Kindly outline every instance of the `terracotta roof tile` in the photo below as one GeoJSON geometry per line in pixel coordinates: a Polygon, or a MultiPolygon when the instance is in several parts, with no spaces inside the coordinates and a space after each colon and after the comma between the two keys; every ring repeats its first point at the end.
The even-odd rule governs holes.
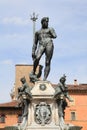
{"type": "Polygon", "coordinates": [[[77,85],[68,85],[68,89],[71,90],[79,90],[83,91],[87,90],[87,84],[81,84],[77,85]]]}
{"type": "MultiPolygon", "coordinates": [[[[78,84],[80,85],[67,84],[68,86],[68,90],[74,90],[72,91],[76,90],[80,90],[84,91],[87,90],[87,84],[78,84]]],[[[53,87],[56,88],[57,84],[52,84],[53,87]]]]}
{"type": "Polygon", "coordinates": [[[0,107],[16,107],[18,103],[16,100],[15,101],[4,103],[0,104],[0,107]]]}

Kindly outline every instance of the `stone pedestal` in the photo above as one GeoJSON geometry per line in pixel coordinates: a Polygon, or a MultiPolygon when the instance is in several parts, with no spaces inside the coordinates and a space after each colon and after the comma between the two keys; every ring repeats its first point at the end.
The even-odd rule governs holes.
{"type": "Polygon", "coordinates": [[[55,92],[55,91],[50,82],[46,81],[39,81],[35,83],[35,85],[31,91],[32,95],[32,100],[30,105],[29,108],[28,124],[27,129],[31,130],[32,129],[37,129],[35,130],[41,129],[39,130],[46,129],[44,130],[51,129],[55,129],[59,130],[58,117],[58,110],[57,103],[56,105],[54,98],[53,100],[53,96],[55,92]]]}

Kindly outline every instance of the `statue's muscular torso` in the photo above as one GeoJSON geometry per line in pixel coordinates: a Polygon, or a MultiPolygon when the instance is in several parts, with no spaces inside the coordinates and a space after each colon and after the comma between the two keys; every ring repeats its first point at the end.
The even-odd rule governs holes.
{"type": "Polygon", "coordinates": [[[54,28],[48,28],[46,29],[42,29],[36,32],[36,35],[40,45],[47,45],[48,43],[52,43],[52,38],[55,38],[56,35],[53,29],[54,28]]]}

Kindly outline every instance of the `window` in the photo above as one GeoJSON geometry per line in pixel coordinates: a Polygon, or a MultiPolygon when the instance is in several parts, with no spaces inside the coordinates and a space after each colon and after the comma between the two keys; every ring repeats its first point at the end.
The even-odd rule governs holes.
{"type": "Polygon", "coordinates": [[[22,121],[22,115],[20,113],[18,116],[18,123],[21,123],[22,121]]]}
{"type": "Polygon", "coordinates": [[[1,115],[0,116],[0,123],[5,123],[5,115],[3,114],[1,115]]]}
{"type": "Polygon", "coordinates": [[[76,113],[75,112],[71,112],[71,119],[72,121],[76,120],[76,113]]]}

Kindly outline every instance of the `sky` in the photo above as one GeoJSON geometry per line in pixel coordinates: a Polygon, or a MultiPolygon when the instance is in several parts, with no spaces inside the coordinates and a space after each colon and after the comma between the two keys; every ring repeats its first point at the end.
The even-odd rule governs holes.
{"type": "MultiPolygon", "coordinates": [[[[40,22],[42,17],[49,17],[49,27],[51,27],[55,29],[57,36],[57,38],[53,40],[54,44],[54,52],[51,63],[51,70],[47,80],[52,82],[53,83],[58,83],[60,77],[64,74],[68,77],[65,79],[67,79],[66,83],[69,84],[73,84],[75,78],[79,84],[83,83],[87,84],[87,0],[0,0],[0,103],[11,101],[10,94],[10,93],[13,88],[15,81],[15,65],[18,64],[31,64],[33,63],[31,55],[32,51],[33,39],[33,24],[30,18],[32,18],[31,17],[34,11],[37,16],[38,14],[38,18],[36,22],[36,30],[38,30],[42,27],[40,22]]],[[[40,63],[44,66],[44,54],[41,60],[40,63]]]]}

